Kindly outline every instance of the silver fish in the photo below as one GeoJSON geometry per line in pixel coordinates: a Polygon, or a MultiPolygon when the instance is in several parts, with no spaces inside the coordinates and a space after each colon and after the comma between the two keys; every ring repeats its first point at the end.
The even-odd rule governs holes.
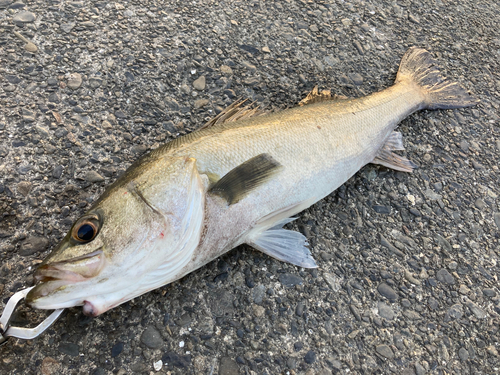
{"type": "Polygon", "coordinates": [[[431,55],[423,49],[411,48],[403,57],[394,86],[358,99],[331,98],[327,93],[312,92],[299,107],[262,116],[250,116],[233,107],[208,127],[170,142],[139,159],[93,204],[89,211],[76,221],[66,236],[34,273],[39,283],[27,296],[27,302],[34,308],[53,309],[83,305],[84,314],[96,316],[135,297],[176,280],[241,244],[246,243],[272,257],[305,268],[317,267],[303,234],[282,228],[293,216],[331,193],[368,163],[376,163],[402,171],[411,172],[415,164],[392,151],[403,150],[402,135],[393,130],[402,119],[420,109],[457,108],[475,105],[477,101],[457,84],[442,77],[431,55]]]}

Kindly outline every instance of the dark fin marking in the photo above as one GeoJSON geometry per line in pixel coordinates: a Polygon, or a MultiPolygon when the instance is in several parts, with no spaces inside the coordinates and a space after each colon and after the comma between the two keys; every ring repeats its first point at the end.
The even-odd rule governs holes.
{"type": "Polygon", "coordinates": [[[252,158],[231,170],[210,188],[209,192],[222,197],[227,200],[230,205],[236,203],[252,190],[265,182],[280,169],[282,166],[268,154],[263,153],[252,158]]]}
{"type": "Polygon", "coordinates": [[[326,101],[339,100],[345,100],[349,98],[339,95],[331,95],[331,90],[323,90],[319,93],[318,86],[315,86],[308,94],[305,98],[301,100],[298,104],[300,106],[326,101]]]}
{"type": "Polygon", "coordinates": [[[393,131],[390,135],[382,148],[372,162],[373,164],[377,164],[382,165],[395,170],[411,173],[417,166],[412,162],[406,158],[396,154],[392,151],[400,151],[404,150],[403,142],[401,133],[393,131]]]}
{"type": "Polygon", "coordinates": [[[248,119],[252,117],[256,117],[267,113],[258,107],[259,106],[254,107],[254,102],[244,105],[249,100],[245,99],[235,101],[216,116],[201,127],[200,129],[202,129],[214,126],[225,123],[248,119]]]}
{"type": "Polygon", "coordinates": [[[294,220],[294,219],[287,218],[279,222],[273,227],[261,233],[259,237],[250,242],[249,245],[274,258],[281,261],[305,268],[316,268],[318,267],[307,246],[308,244],[306,237],[299,232],[282,229],[282,226],[294,220]]]}
{"type": "Polygon", "coordinates": [[[431,109],[449,109],[467,107],[476,105],[480,101],[468,94],[458,83],[442,77],[437,63],[433,58],[431,54],[425,50],[417,47],[411,47],[405,54],[402,59],[397,76],[396,82],[406,81],[410,80],[416,83],[420,87],[425,99],[424,108],[431,109]]]}

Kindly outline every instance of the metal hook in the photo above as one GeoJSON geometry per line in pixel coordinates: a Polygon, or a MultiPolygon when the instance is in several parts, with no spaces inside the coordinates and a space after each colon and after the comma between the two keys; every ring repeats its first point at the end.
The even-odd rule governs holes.
{"type": "Polygon", "coordinates": [[[28,292],[34,287],[30,287],[17,292],[9,299],[0,318],[0,346],[4,344],[10,336],[23,339],[32,339],[38,336],[42,333],[58,319],[64,309],[58,309],[52,312],[44,321],[34,328],[12,327],[9,326],[9,321],[19,302],[27,296],[28,292]]]}

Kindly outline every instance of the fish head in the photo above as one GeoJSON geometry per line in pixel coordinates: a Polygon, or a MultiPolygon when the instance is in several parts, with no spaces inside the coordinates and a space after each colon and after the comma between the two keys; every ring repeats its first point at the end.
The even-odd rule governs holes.
{"type": "Polygon", "coordinates": [[[32,307],[42,309],[55,309],[82,305],[84,313],[90,316],[96,316],[139,295],[179,278],[179,271],[189,260],[199,241],[203,219],[205,186],[194,166],[178,165],[182,170],[171,173],[172,179],[161,173],[137,177],[131,181],[113,186],[82,216],[76,221],[63,239],[52,252],[39,266],[35,273],[35,280],[39,282],[27,295],[26,302],[32,307]]]}

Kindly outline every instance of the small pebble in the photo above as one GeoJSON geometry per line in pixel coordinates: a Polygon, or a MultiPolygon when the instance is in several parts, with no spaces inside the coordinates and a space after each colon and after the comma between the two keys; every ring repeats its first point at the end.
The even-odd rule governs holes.
{"type": "Polygon", "coordinates": [[[394,353],[392,349],[387,345],[381,344],[383,345],[378,345],[376,348],[377,353],[378,353],[382,356],[389,359],[393,359],[394,357],[394,353]]]}
{"type": "Polygon", "coordinates": [[[158,372],[159,371],[162,369],[163,364],[162,360],[159,360],[155,362],[154,361],[153,366],[154,370],[158,372]]]}
{"type": "Polygon", "coordinates": [[[396,300],[398,297],[397,293],[386,283],[381,283],[378,287],[377,289],[380,294],[390,300],[396,300]]]}
{"type": "Polygon", "coordinates": [[[194,88],[200,91],[204,90],[206,86],[206,80],[205,76],[201,76],[193,82],[193,84],[194,88]]]}
{"type": "Polygon", "coordinates": [[[27,11],[22,11],[14,15],[13,20],[15,22],[30,23],[34,21],[35,21],[36,17],[34,13],[27,11]]]}
{"type": "Polygon", "coordinates": [[[81,86],[82,82],[82,78],[80,74],[78,73],[71,73],[68,79],[67,86],[68,87],[71,89],[75,90],[81,86]]]}

